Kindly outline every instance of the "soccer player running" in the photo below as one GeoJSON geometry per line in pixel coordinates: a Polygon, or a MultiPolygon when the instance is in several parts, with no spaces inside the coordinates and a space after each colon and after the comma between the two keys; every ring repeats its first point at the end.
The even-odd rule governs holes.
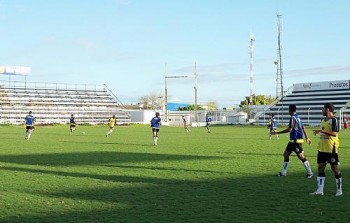
{"type": "Polygon", "coordinates": [[[70,134],[72,134],[76,127],[76,123],[75,119],[74,114],[71,114],[70,121],[69,119],[70,129],[70,134]]]}
{"type": "Polygon", "coordinates": [[[207,128],[207,132],[210,133],[211,133],[211,131],[209,127],[210,125],[211,120],[212,120],[210,116],[208,114],[206,117],[206,126],[205,127],[207,128]]]}
{"type": "Polygon", "coordinates": [[[159,131],[160,131],[161,122],[160,113],[158,112],[156,112],[155,115],[156,116],[151,119],[151,126],[153,134],[153,140],[155,147],[157,144],[159,131]]]}
{"type": "Polygon", "coordinates": [[[29,111],[29,114],[25,117],[26,127],[26,132],[25,139],[28,140],[29,140],[33,131],[35,127],[34,126],[35,118],[32,114],[32,111],[29,111]]]}
{"type": "Polygon", "coordinates": [[[187,125],[187,121],[185,117],[186,116],[182,116],[183,123],[184,125],[184,130],[185,128],[186,132],[190,132],[190,131],[187,125]]]}
{"type": "Polygon", "coordinates": [[[289,113],[291,116],[289,123],[288,128],[278,132],[272,132],[273,135],[277,134],[290,133],[290,140],[288,143],[284,152],[284,161],[282,167],[282,171],[277,176],[286,176],[289,164],[289,158],[292,152],[295,152],[297,156],[302,162],[306,170],[307,174],[307,178],[313,178],[313,173],[310,166],[309,162],[304,155],[304,152],[302,146],[303,141],[304,143],[304,136],[305,136],[307,143],[311,145],[311,141],[306,130],[303,125],[298,114],[296,112],[296,105],[292,104],[289,107],[289,113]]]}
{"type": "Polygon", "coordinates": [[[321,130],[313,130],[314,135],[320,134],[320,139],[318,145],[318,153],[317,157],[318,169],[317,185],[318,187],[316,191],[309,195],[323,195],[324,193],[325,172],[325,168],[328,162],[335,176],[336,188],[336,196],[342,196],[342,176],[339,167],[338,148],[339,150],[339,141],[338,137],[339,127],[337,119],[334,115],[334,105],[330,103],[326,103],[323,108],[322,113],[325,118],[321,122],[321,130]]]}
{"type": "Polygon", "coordinates": [[[108,122],[109,130],[106,135],[107,138],[113,131],[113,129],[116,123],[116,119],[114,114],[111,118],[109,118],[108,122]]]}
{"type": "MultiPolygon", "coordinates": [[[[271,114],[269,121],[268,127],[269,129],[269,138],[270,140],[272,136],[272,132],[275,132],[277,129],[278,122],[276,118],[275,119],[274,114],[271,114]]],[[[278,140],[279,138],[278,134],[275,134],[277,138],[278,140]]]]}

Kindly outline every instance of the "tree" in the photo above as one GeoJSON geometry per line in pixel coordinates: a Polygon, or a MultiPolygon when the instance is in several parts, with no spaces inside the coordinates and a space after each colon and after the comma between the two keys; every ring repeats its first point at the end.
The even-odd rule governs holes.
{"type": "Polygon", "coordinates": [[[208,110],[217,110],[217,103],[212,101],[211,101],[207,103],[208,110]]]}
{"type": "Polygon", "coordinates": [[[148,97],[147,96],[143,96],[139,98],[139,102],[142,106],[144,108],[148,109],[149,101],[148,97]]]}
{"type": "Polygon", "coordinates": [[[143,108],[150,109],[155,110],[153,109],[158,109],[162,108],[163,100],[164,97],[157,95],[159,94],[154,93],[150,93],[148,94],[143,96],[139,98],[139,103],[143,105],[143,108]]]}
{"type": "MultiPolygon", "coordinates": [[[[195,105],[189,105],[185,107],[180,107],[176,110],[181,111],[194,111],[195,109],[195,105]]],[[[204,108],[201,108],[203,107],[197,105],[197,110],[204,110],[204,108]]]]}
{"type": "Polygon", "coordinates": [[[244,100],[240,102],[240,106],[241,108],[246,105],[266,105],[271,104],[274,100],[275,99],[271,96],[259,95],[253,95],[252,97],[248,96],[245,97],[245,100],[244,100]]]}

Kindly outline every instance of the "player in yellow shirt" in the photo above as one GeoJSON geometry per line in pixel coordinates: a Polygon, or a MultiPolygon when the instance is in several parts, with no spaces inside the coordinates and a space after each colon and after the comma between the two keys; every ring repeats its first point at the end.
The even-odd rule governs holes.
{"type": "Polygon", "coordinates": [[[107,138],[113,131],[113,129],[116,123],[116,119],[114,114],[111,118],[109,118],[108,122],[109,130],[106,135],[107,138]]]}
{"type": "Polygon", "coordinates": [[[320,134],[320,139],[318,145],[318,153],[317,157],[318,169],[317,185],[318,187],[316,191],[309,195],[324,195],[325,168],[328,162],[335,176],[336,186],[336,196],[342,196],[342,176],[339,167],[339,160],[338,156],[339,142],[338,135],[339,129],[339,125],[337,119],[333,114],[334,110],[334,106],[330,103],[326,103],[323,108],[322,113],[325,118],[321,122],[321,129],[313,131],[314,135],[320,134]]]}

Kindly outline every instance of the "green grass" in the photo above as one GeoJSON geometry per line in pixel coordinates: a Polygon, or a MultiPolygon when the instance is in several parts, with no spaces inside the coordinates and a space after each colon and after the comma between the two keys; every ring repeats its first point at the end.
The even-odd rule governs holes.
{"type": "MultiPolygon", "coordinates": [[[[348,210],[350,204],[350,132],[340,132],[341,145],[340,152],[341,168],[344,180],[342,197],[335,197],[335,181],[328,165],[324,196],[310,196],[309,193],[316,189],[316,179],[306,179],[304,167],[295,155],[291,155],[288,176],[282,178],[275,176],[281,169],[283,159],[282,155],[288,139],[288,134],[280,135],[280,139],[268,140],[266,128],[246,126],[213,126],[211,135],[207,133],[205,128],[192,128],[189,134],[183,128],[169,127],[162,127],[157,147],[152,145],[152,133],[148,126],[117,127],[110,137],[105,137],[108,128],[104,126],[79,126],[73,135],[68,135],[68,126],[37,127],[29,141],[24,140],[24,127],[0,126],[0,222],[56,222],[93,223],[102,222],[280,222],[350,222],[350,214],[348,210]]],[[[304,145],[306,156],[310,162],[312,169],[316,173],[317,138],[313,137],[313,146],[304,145]]]]}

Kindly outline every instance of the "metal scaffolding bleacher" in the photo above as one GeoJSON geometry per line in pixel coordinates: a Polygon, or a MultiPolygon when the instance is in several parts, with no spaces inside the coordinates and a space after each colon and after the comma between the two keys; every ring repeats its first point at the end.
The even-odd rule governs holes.
{"type": "Polygon", "coordinates": [[[321,112],[324,104],[327,103],[333,103],[335,107],[335,112],[336,116],[341,117],[342,113],[349,113],[350,111],[348,107],[350,99],[350,80],[343,80],[341,81],[330,81],[307,83],[302,83],[294,84],[293,87],[292,92],[279,100],[276,104],[264,110],[260,116],[256,120],[256,124],[264,124],[270,114],[274,114],[280,124],[288,124],[290,116],[288,110],[288,106],[294,103],[297,107],[297,112],[300,116],[304,124],[314,126],[320,124],[320,121],[323,117],[321,112]]]}
{"type": "Polygon", "coordinates": [[[81,123],[96,124],[106,123],[112,115],[116,116],[117,122],[122,123],[130,123],[130,116],[128,112],[123,110],[123,106],[113,93],[106,86],[90,85],[61,84],[55,83],[35,83],[0,81],[0,124],[23,124],[25,115],[32,111],[37,120],[37,124],[64,124],[68,122],[71,114],[75,115],[77,122],[81,123]]]}

